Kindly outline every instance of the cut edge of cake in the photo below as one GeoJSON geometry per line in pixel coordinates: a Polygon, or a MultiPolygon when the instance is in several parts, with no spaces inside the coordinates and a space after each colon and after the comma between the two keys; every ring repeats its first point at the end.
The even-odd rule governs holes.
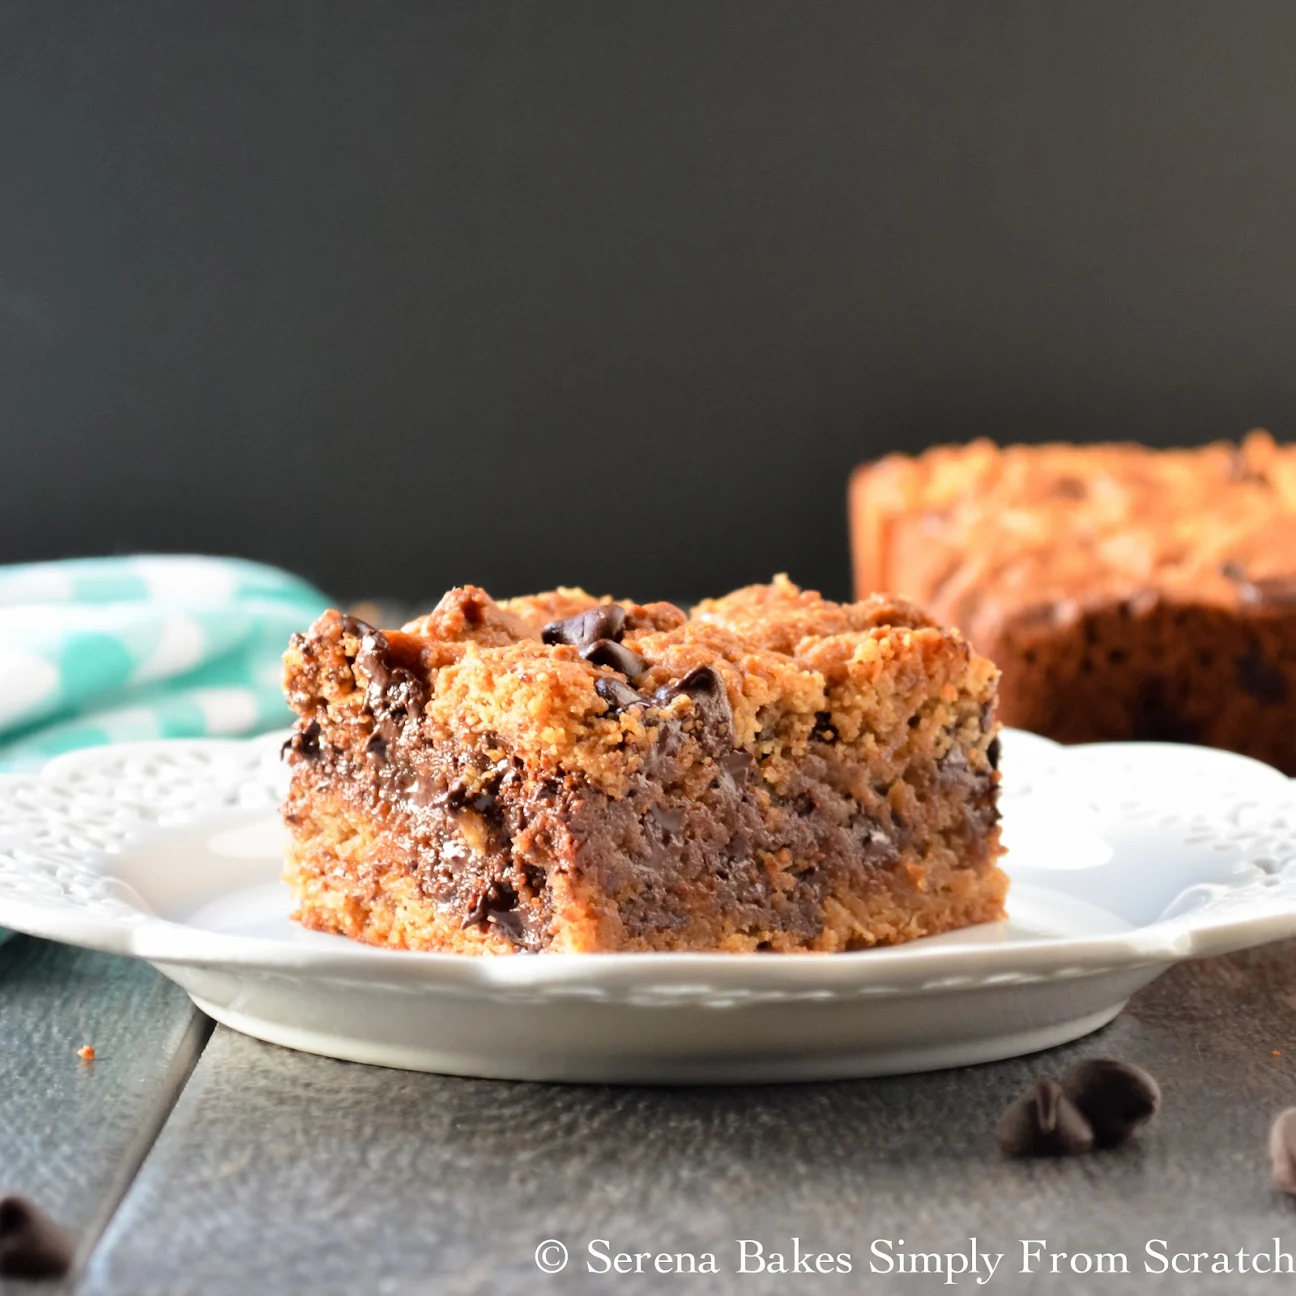
{"type": "Polygon", "coordinates": [[[675,950],[832,951],[895,943],[1000,918],[1007,881],[998,865],[996,670],[913,604],[880,596],[841,606],[779,578],[682,611],[671,604],[616,602],[571,589],[497,603],[474,586],[452,590],[429,615],[385,633],[334,611],[292,641],[285,658],[285,688],[299,719],[285,750],[292,776],[283,814],[291,836],[286,872],[303,925],[390,947],[465,952],[675,950]]]}

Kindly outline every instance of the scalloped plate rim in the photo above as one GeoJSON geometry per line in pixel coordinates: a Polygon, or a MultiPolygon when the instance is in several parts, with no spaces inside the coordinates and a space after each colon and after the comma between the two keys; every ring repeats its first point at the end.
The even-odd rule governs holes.
{"type": "MultiPolygon", "coordinates": [[[[1244,948],[1296,935],[1296,897],[1274,900],[1264,911],[1230,921],[1194,921],[1192,915],[1139,926],[1111,935],[1019,939],[999,944],[919,943],[834,954],[625,953],[487,957],[383,949],[346,942],[331,950],[206,930],[139,911],[131,918],[72,913],[6,896],[0,882],[0,923],[17,931],[172,966],[381,980],[396,975],[403,981],[451,981],[465,989],[535,988],[591,980],[631,986],[650,970],[654,980],[681,983],[697,972],[735,984],[770,986],[793,979],[800,985],[842,990],[861,983],[941,981],[975,975],[984,980],[1032,972],[1052,976],[1156,966],[1244,948]]],[[[263,763],[283,738],[282,733],[255,737],[148,741],[75,751],[55,757],[40,774],[0,774],[0,797],[14,787],[56,784],[132,755],[226,755],[243,767],[253,754],[263,763]]],[[[1105,743],[1063,747],[1037,735],[1004,731],[1008,741],[1067,762],[1099,759],[1112,752],[1150,756],[1168,749],[1177,761],[1192,761],[1185,753],[1204,753],[1207,759],[1224,759],[1276,793],[1291,794],[1293,783],[1278,771],[1243,756],[1180,745],[1105,743]]],[[[0,847],[13,842],[0,822],[0,847]]]]}

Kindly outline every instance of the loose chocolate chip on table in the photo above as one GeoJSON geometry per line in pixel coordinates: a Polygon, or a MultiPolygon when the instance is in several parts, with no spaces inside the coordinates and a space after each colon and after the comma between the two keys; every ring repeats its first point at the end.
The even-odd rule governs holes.
{"type": "Polygon", "coordinates": [[[623,608],[615,604],[608,604],[589,609],[574,616],[547,624],[542,631],[542,641],[547,644],[564,644],[583,647],[602,639],[619,641],[624,633],[626,614],[623,608]]]}
{"type": "Polygon", "coordinates": [[[1033,1157],[1074,1155],[1088,1151],[1093,1145],[1093,1132],[1088,1123],[1067,1097],[1058,1083],[1042,1079],[1009,1106],[999,1121],[996,1131],[996,1142],[1005,1154],[1015,1157],[1033,1157]]]}
{"type": "Polygon", "coordinates": [[[1274,1184],[1285,1193],[1296,1195],[1296,1108],[1288,1108],[1279,1114],[1272,1125],[1269,1142],[1274,1184]]]}
{"type": "Polygon", "coordinates": [[[0,1197],[0,1276],[30,1278],[59,1277],[67,1274],[75,1251],[70,1236],[33,1203],[20,1196],[0,1197]]]}
{"type": "Polygon", "coordinates": [[[647,669],[647,664],[644,659],[630,649],[612,639],[599,639],[579,650],[581,657],[592,664],[606,666],[621,673],[633,680],[643,675],[647,669]]]}
{"type": "Polygon", "coordinates": [[[1114,1146],[1126,1140],[1159,1109],[1161,1097],[1159,1087],[1151,1075],[1140,1067],[1114,1059],[1091,1059],[1080,1063],[1062,1076],[1061,1085],[1066,1096],[1089,1123],[1097,1146],[1114,1146]]]}

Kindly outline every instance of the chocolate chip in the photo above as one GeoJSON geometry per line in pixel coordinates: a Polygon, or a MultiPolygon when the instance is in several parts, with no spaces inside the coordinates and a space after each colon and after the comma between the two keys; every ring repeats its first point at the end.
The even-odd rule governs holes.
{"type": "Polygon", "coordinates": [[[679,837],[681,833],[685,819],[685,811],[681,808],[670,808],[654,804],[650,811],[651,815],[666,834],[679,837]]]}
{"type": "Polygon", "coordinates": [[[391,731],[390,736],[394,737],[409,718],[416,718],[422,714],[427,696],[426,686],[402,667],[386,673],[382,687],[372,681],[366,693],[366,704],[378,719],[380,726],[385,723],[391,731]]]}
{"type": "Polygon", "coordinates": [[[1237,679],[1240,687],[1258,701],[1272,705],[1279,705],[1286,701],[1288,695],[1287,682],[1281,671],[1264,659],[1257,647],[1253,645],[1236,663],[1237,679]]]}
{"type": "Polygon", "coordinates": [[[687,694],[696,698],[725,693],[723,682],[713,667],[703,665],[693,668],[678,680],[658,690],[658,696],[667,701],[680,694],[687,694]]]}
{"type": "Polygon", "coordinates": [[[466,927],[482,923],[493,915],[515,909],[518,903],[518,898],[515,890],[509,883],[497,880],[489,883],[481,892],[464,917],[462,926],[466,927]]]}
{"type": "Polygon", "coordinates": [[[613,713],[635,705],[643,705],[647,703],[647,699],[628,686],[629,685],[614,677],[601,677],[595,681],[595,690],[609,705],[613,713]]]}
{"type": "Polygon", "coordinates": [[[643,768],[646,776],[658,782],[671,781],[678,776],[677,758],[683,743],[682,727],[677,720],[672,719],[655,724],[652,730],[652,743],[645,755],[643,768]]]}
{"type": "Polygon", "coordinates": [[[722,757],[721,765],[727,775],[740,787],[746,784],[749,778],[755,762],[751,754],[744,750],[736,749],[722,757]]]}
{"type": "Polygon", "coordinates": [[[1269,1149],[1275,1185],[1285,1193],[1296,1195],[1296,1108],[1288,1108],[1279,1114],[1272,1126],[1269,1139],[1269,1149]]]}
{"type": "Polygon", "coordinates": [[[465,915],[461,925],[464,929],[485,923],[496,929],[515,946],[528,951],[539,949],[543,942],[529,907],[523,907],[513,886],[505,882],[493,882],[481,893],[465,915]]]}
{"type": "Polygon", "coordinates": [[[647,664],[643,658],[625,646],[611,639],[602,638],[580,649],[581,657],[592,664],[605,666],[617,671],[633,680],[643,675],[647,669],[647,664]]]}
{"type": "Polygon", "coordinates": [[[319,743],[321,731],[318,721],[312,721],[303,728],[298,727],[283,745],[280,755],[287,756],[290,752],[310,761],[318,759],[321,753],[319,743]]]}
{"type": "Polygon", "coordinates": [[[344,618],[344,622],[350,622],[350,633],[360,633],[360,647],[355,658],[355,665],[368,680],[364,702],[374,718],[376,733],[387,743],[395,741],[408,721],[421,716],[427,700],[427,686],[408,669],[390,664],[388,639],[383,633],[351,618],[344,618]]]}
{"type": "Polygon", "coordinates": [[[996,736],[987,747],[987,758],[992,769],[998,770],[1001,756],[1001,741],[999,736],[996,736]]]}
{"type": "Polygon", "coordinates": [[[361,641],[367,636],[382,633],[373,625],[352,614],[345,613],[340,616],[340,630],[342,635],[361,641]]]}
{"type": "Polygon", "coordinates": [[[668,706],[675,697],[682,694],[690,697],[703,724],[712,727],[723,728],[732,738],[733,728],[733,716],[724,682],[714,668],[704,665],[692,669],[676,682],[657,690],[653,700],[659,706],[668,706]]]}
{"type": "Polygon", "coordinates": [[[387,739],[375,733],[368,741],[365,747],[365,755],[374,762],[381,763],[386,761],[388,744],[387,739]]]}
{"type": "Polygon", "coordinates": [[[1033,1157],[1074,1155],[1088,1151],[1093,1144],[1094,1136],[1089,1124],[1055,1081],[1041,1080],[1006,1109],[996,1128],[996,1142],[1005,1154],[1015,1157],[1033,1157]]]}
{"type": "Polygon", "coordinates": [[[406,810],[419,810],[433,807],[459,809],[463,807],[462,787],[448,790],[440,780],[427,773],[415,773],[407,768],[398,768],[393,771],[389,766],[390,781],[385,783],[387,794],[395,804],[406,810]]]}
{"type": "Polygon", "coordinates": [[[1139,1126],[1151,1118],[1160,1107],[1160,1089],[1152,1076],[1140,1067],[1114,1059],[1091,1059],[1080,1063],[1065,1074],[1060,1080],[1064,1093],[1089,1123],[1097,1146],[1114,1146],[1127,1140],[1139,1126]]]}
{"type": "Polygon", "coordinates": [[[387,662],[388,641],[382,632],[366,627],[360,639],[360,646],[355,658],[355,664],[369,680],[369,690],[382,692],[391,677],[387,662]]]}
{"type": "Polygon", "coordinates": [[[423,713],[427,698],[427,687],[404,668],[383,669],[381,687],[376,678],[370,681],[366,695],[366,704],[374,718],[375,733],[384,743],[390,745],[399,739],[408,724],[416,722],[423,713]]]}
{"type": "Polygon", "coordinates": [[[580,647],[588,646],[598,640],[607,639],[619,642],[624,632],[626,617],[625,609],[615,604],[603,604],[567,618],[549,623],[542,628],[542,641],[548,645],[565,644],[580,647]]]}
{"type": "Polygon", "coordinates": [[[484,889],[466,912],[461,924],[462,929],[477,925],[485,921],[491,912],[493,893],[491,888],[484,889]]]}
{"type": "Polygon", "coordinates": [[[525,913],[520,909],[516,908],[511,910],[493,911],[487,915],[489,923],[514,945],[525,950],[538,949],[543,942],[529,920],[529,913],[525,913]]]}
{"type": "Polygon", "coordinates": [[[72,1263],[74,1248],[70,1236],[33,1203],[20,1196],[0,1197],[0,1277],[51,1278],[65,1276],[72,1263]]]}

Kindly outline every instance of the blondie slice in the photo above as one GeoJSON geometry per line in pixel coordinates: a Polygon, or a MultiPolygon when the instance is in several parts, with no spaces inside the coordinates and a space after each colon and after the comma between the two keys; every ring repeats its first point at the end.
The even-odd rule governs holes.
{"type": "Polygon", "coordinates": [[[857,590],[897,589],[923,601],[943,621],[956,626],[1003,671],[1000,712],[1004,722],[1067,742],[1134,739],[1195,742],[1248,754],[1296,775],[1296,447],[1277,445],[1267,433],[1255,432],[1238,445],[1221,443],[1195,449],[1158,451],[1137,445],[1047,445],[1000,448],[989,442],[936,448],[917,458],[896,455],[858,469],[851,486],[851,516],[857,590]]]}
{"type": "Polygon", "coordinates": [[[303,925],[382,945],[457,952],[711,950],[838,951],[903,941],[1001,917],[1007,878],[998,868],[996,671],[960,638],[908,604],[879,597],[839,606],[780,579],[684,611],[667,603],[613,602],[570,589],[497,603],[479,588],[455,588],[429,614],[397,631],[380,631],[334,610],[292,641],[285,658],[286,693],[299,718],[286,750],[292,779],[283,814],[292,836],[286,871],[303,925]]]}

